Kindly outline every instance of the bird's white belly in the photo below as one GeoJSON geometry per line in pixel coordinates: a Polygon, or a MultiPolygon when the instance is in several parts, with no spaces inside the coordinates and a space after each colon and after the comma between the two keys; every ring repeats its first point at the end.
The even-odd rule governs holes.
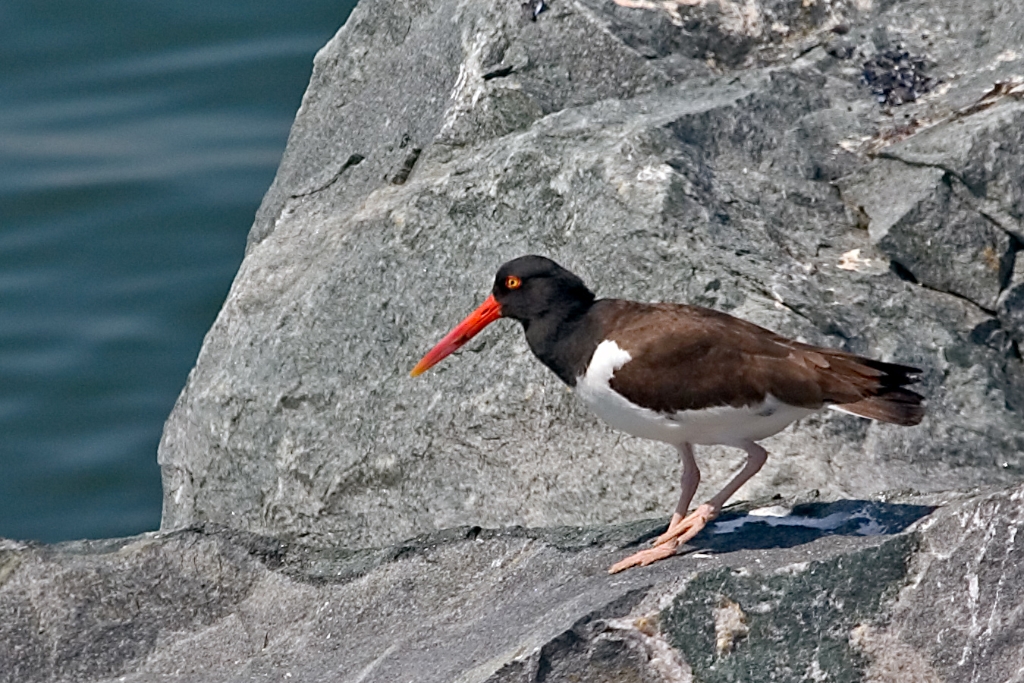
{"type": "Polygon", "coordinates": [[[817,411],[786,405],[769,394],[761,404],[741,407],[717,406],[704,409],[679,411],[672,414],[658,412],[635,405],[609,387],[613,373],[631,359],[630,354],[608,339],[598,346],[585,374],[577,379],[576,392],[594,413],[612,427],[639,437],[675,444],[681,443],[738,445],[743,442],[760,440],[777,433],[793,422],[817,411]]]}

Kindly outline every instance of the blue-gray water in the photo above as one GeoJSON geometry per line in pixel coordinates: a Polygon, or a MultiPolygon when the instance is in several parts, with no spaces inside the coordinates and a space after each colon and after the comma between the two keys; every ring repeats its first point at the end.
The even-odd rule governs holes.
{"type": "Polygon", "coordinates": [[[263,193],[270,184],[310,72],[313,55],[344,21],[356,0],[275,0],[268,2],[169,0],[0,1],[0,536],[47,541],[132,534],[159,526],[161,491],[156,452],[160,431],[242,258],[246,234],[263,193]]]}

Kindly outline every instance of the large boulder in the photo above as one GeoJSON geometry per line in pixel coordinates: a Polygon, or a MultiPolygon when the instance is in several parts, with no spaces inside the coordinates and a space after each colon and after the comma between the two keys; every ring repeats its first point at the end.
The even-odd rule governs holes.
{"type": "MultiPolygon", "coordinates": [[[[870,496],[892,489],[930,491],[1016,483],[1024,466],[1023,377],[1008,305],[1020,217],[1021,104],[1011,76],[1022,71],[1020,9],[991,1],[982,41],[975,8],[953,2],[683,3],[674,11],[622,8],[608,1],[559,1],[535,18],[517,3],[364,1],[319,55],[278,174],[259,211],[242,267],[165,429],[159,453],[165,484],[164,529],[210,521],[261,534],[314,534],[350,545],[383,544],[451,526],[599,524],[667,514],[675,501],[679,466],[673,448],[624,436],[599,424],[529,352],[515,323],[501,323],[423,378],[407,377],[417,358],[487,294],[498,264],[524,253],[546,253],[583,276],[600,295],[693,302],[731,312],[791,336],[921,367],[930,409],[923,425],[909,430],[838,414],[818,415],[767,441],[769,463],[739,497],[817,490],[827,497],[870,496]]],[[[704,474],[702,496],[720,487],[744,456],[737,450],[710,447],[697,452],[704,474]]]]}

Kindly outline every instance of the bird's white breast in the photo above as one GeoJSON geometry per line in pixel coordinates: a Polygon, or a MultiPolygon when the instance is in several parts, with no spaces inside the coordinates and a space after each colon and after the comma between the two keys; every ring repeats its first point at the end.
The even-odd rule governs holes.
{"type": "Polygon", "coordinates": [[[681,443],[738,445],[743,442],[760,440],[777,433],[793,422],[816,411],[787,405],[769,394],[761,404],[742,407],[716,406],[702,409],[678,411],[673,414],[657,412],[632,403],[611,388],[610,382],[615,373],[633,358],[612,340],[605,340],[598,345],[584,375],[577,378],[576,392],[594,413],[612,427],[639,437],[675,444],[681,443]]]}

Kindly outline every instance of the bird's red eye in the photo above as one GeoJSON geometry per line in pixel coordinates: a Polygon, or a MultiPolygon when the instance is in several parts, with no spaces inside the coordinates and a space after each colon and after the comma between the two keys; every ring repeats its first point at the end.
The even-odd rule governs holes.
{"type": "Polygon", "coordinates": [[[505,283],[506,288],[512,290],[517,289],[521,286],[522,282],[520,278],[513,275],[511,275],[506,278],[505,283]]]}

